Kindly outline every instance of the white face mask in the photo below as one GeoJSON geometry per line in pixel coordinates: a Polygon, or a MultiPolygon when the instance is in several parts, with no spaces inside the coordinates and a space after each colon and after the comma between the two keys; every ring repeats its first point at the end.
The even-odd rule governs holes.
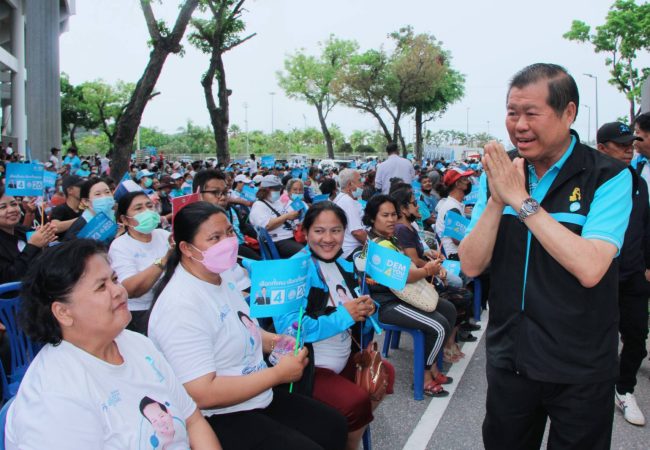
{"type": "Polygon", "coordinates": [[[280,199],[281,193],[278,191],[272,191],[271,194],[271,198],[270,196],[271,202],[276,202],[280,199]]]}

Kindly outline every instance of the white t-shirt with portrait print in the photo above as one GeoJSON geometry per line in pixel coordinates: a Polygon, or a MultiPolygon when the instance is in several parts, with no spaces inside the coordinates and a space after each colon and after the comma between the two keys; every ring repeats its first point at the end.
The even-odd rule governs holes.
{"type": "MultiPolygon", "coordinates": [[[[249,222],[256,227],[265,228],[271,219],[277,218],[278,216],[266,203],[267,203],[281,215],[287,214],[287,207],[279,200],[273,203],[269,201],[263,202],[258,200],[253,203],[249,216],[249,222]]],[[[284,222],[272,230],[268,230],[268,232],[274,242],[277,241],[293,238],[293,230],[286,228],[284,222]]]]}
{"type": "Polygon", "coordinates": [[[22,381],[17,395],[8,412],[5,441],[7,449],[35,450],[144,449],[163,448],[177,450],[187,450],[189,446],[185,420],[196,411],[196,406],[174,374],[170,366],[149,339],[137,333],[125,330],[115,340],[124,361],[121,365],[110,364],[63,340],[59,346],[46,345],[33,360],[22,381]],[[146,406],[141,413],[141,404],[146,406]]]}
{"type": "MultiPolygon", "coordinates": [[[[174,274],[154,305],[149,321],[148,335],[165,356],[182,384],[214,372],[219,376],[240,376],[268,369],[263,357],[261,335],[255,319],[250,319],[249,308],[238,288],[233,274],[230,270],[221,274],[222,281],[219,286],[200,280],[188,272],[179,264],[174,274]]],[[[272,390],[269,389],[242,403],[226,407],[201,410],[205,416],[264,408],[269,405],[273,397],[272,390]]]]}
{"type": "MultiPolygon", "coordinates": [[[[314,363],[316,367],[325,368],[331,370],[336,373],[340,373],[346,365],[351,351],[351,338],[350,333],[347,329],[342,332],[327,339],[313,343],[314,351],[314,363]]],[[[356,293],[351,292],[337,266],[334,262],[328,263],[322,261],[318,261],[321,273],[328,288],[331,295],[328,299],[328,305],[338,307],[351,300],[357,297],[356,293]]]]}

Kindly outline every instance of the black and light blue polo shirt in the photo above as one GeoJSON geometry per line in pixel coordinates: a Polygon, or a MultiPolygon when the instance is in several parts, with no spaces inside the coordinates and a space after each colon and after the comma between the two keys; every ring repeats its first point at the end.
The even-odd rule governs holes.
{"type": "MultiPolygon", "coordinates": [[[[544,249],[511,207],[506,207],[503,212],[490,265],[491,280],[489,293],[490,319],[486,333],[488,362],[496,367],[515,371],[535,380],[571,384],[603,381],[617,376],[618,310],[618,261],[617,257],[599,283],[592,288],[585,288],[544,249]]],[[[632,205],[632,185],[631,174],[624,164],[580,143],[573,132],[572,142],[561,158],[538,180],[533,166],[527,163],[526,180],[528,191],[552,217],[574,233],[586,238],[606,241],[621,249],[632,205]]],[[[475,207],[467,233],[471,231],[485,209],[489,192],[484,174],[480,181],[479,199],[475,207]]],[[[518,155],[510,152],[511,159],[518,155]]]]}

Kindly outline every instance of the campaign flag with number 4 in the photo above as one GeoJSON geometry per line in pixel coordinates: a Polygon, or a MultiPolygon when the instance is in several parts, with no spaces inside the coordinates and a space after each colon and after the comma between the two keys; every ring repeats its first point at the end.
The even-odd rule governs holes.
{"type": "Polygon", "coordinates": [[[378,283],[389,288],[397,290],[401,290],[405,287],[407,280],[411,262],[409,257],[397,251],[382,246],[370,240],[369,239],[365,267],[366,274],[378,283]]]}
{"type": "Polygon", "coordinates": [[[33,197],[42,196],[44,188],[43,181],[44,166],[36,163],[27,164],[17,163],[6,163],[6,177],[5,184],[6,194],[12,196],[28,196],[33,197]]]}
{"type": "Polygon", "coordinates": [[[308,290],[307,284],[309,255],[305,254],[296,256],[290,259],[279,260],[257,261],[250,262],[251,283],[250,302],[251,317],[257,318],[275,316],[297,311],[304,305],[308,290]]]}
{"type": "Polygon", "coordinates": [[[258,189],[255,187],[247,185],[244,185],[241,192],[241,196],[246,200],[253,202],[256,200],[256,196],[258,189]]]}
{"type": "Polygon", "coordinates": [[[445,227],[443,233],[443,237],[448,237],[453,239],[462,240],[465,235],[465,231],[470,222],[467,218],[453,211],[448,211],[445,217],[445,227]]]}

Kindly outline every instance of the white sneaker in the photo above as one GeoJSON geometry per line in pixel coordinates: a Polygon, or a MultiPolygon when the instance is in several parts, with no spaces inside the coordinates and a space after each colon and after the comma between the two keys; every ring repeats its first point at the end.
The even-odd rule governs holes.
{"type": "Polygon", "coordinates": [[[615,391],[615,404],[620,408],[623,413],[625,420],[634,425],[641,426],[645,426],[645,418],[637,404],[635,397],[633,393],[629,393],[622,395],[615,391]]]}

